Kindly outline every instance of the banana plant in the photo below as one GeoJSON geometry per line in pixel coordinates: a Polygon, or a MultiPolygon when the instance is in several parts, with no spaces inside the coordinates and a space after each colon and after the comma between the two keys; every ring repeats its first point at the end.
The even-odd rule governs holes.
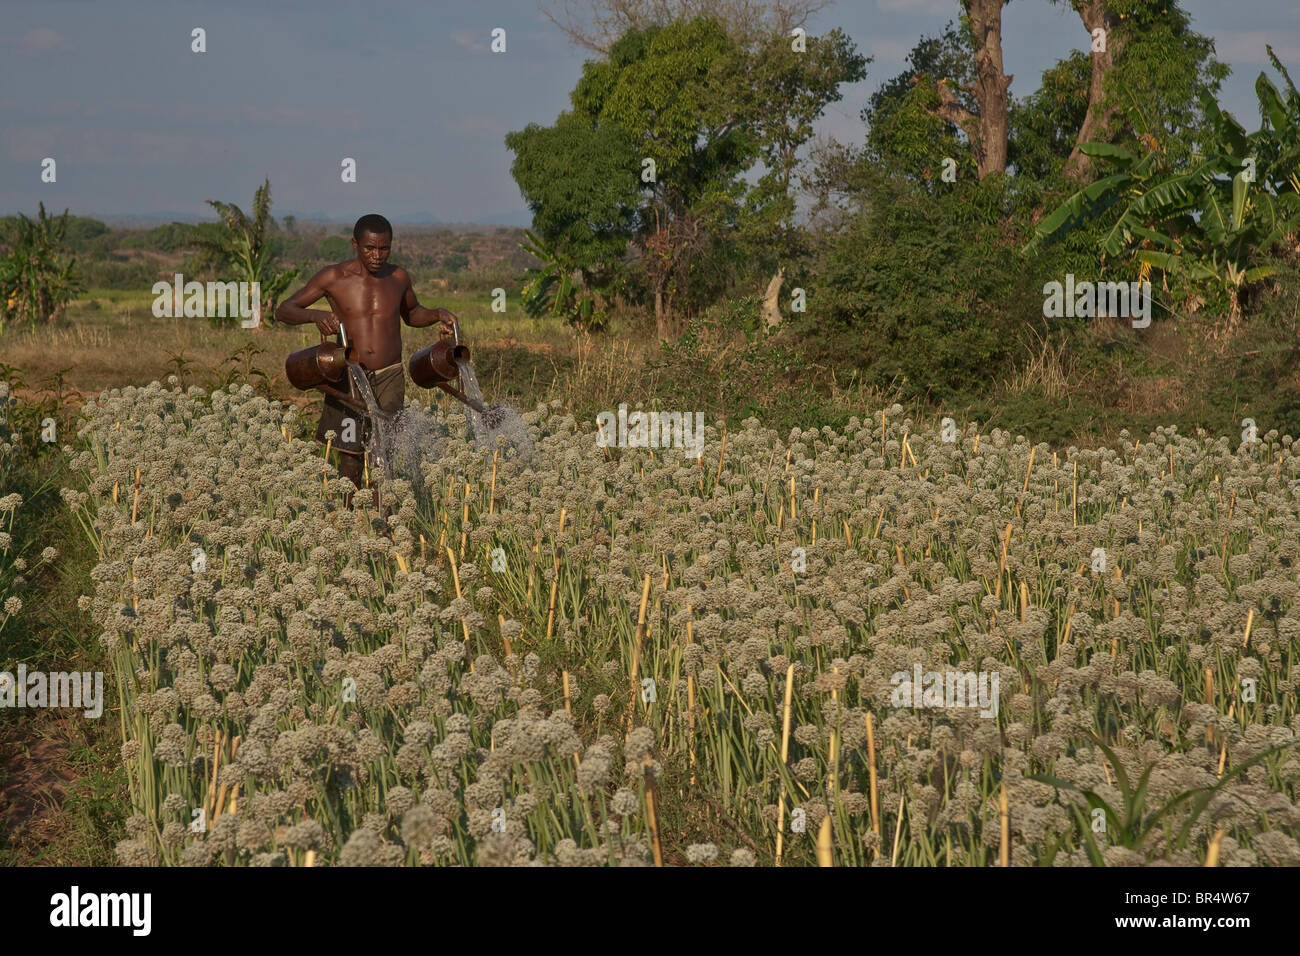
{"type": "MultiPolygon", "coordinates": [[[[222,217],[219,224],[201,224],[194,236],[206,264],[221,270],[230,269],[239,280],[259,283],[262,315],[270,315],[276,303],[299,273],[299,268],[282,271],[275,267],[276,254],[270,227],[270,189],[268,180],[255,191],[252,217],[246,215],[238,205],[215,200],[206,200],[222,217]]],[[[216,319],[212,322],[219,325],[228,320],[216,319]]]]}
{"type": "Polygon", "coordinates": [[[535,318],[547,314],[564,318],[572,325],[586,331],[599,331],[606,327],[605,311],[597,308],[595,296],[589,288],[573,279],[575,275],[580,276],[582,271],[571,267],[553,245],[548,245],[530,231],[525,230],[525,240],[519,246],[544,263],[541,267],[526,269],[521,297],[526,313],[535,318]]]}
{"type": "Polygon", "coordinates": [[[0,331],[10,319],[26,322],[31,328],[43,321],[53,322],[59,313],[84,287],[75,266],[75,257],[65,260],[61,254],[68,221],[67,209],[60,217],[49,216],[41,202],[37,219],[29,219],[19,212],[8,238],[9,252],[0,261],[0,331]]]}
{"type": "MultiPolygon", "coordinates": [[[[1255,83],[1264,124],[1250,135],[1207,94],[1202,99],[1210,135],[1208,155],[1196,155],[1190,169],[1174,170],[1149,129],[1140,139],[1147,151],[1141,157],[1119,146],[1105,143],[1082,144],[1080,150],[1109,164],[1116,171],[1074,193],[1040,222],[1024,251],[1031,254],[1049,240],[1057,240],[1112,207],[1125,204],[1114,222],[1097,243],[1102,258],[1127,256],[1169,274],[1217,284],[1228,293],[1230,322],[1240,317],[1239,296],[1243,287],[1272,275],[1277,269],[1265,259],[1270,248],[1300,227],[1300,94],[1270,47],[1269,56],[1286,81],[1288,91],[1285,98],[1263,72],[1255,83]]],[[[1144,118],[1135,110],[1134,121],[1140,126],[1144,118]]]]}

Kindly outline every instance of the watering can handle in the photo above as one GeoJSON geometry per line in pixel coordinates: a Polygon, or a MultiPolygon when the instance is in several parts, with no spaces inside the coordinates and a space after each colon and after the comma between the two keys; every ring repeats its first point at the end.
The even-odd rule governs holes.
{"type": "MultiPolygon", "coordinates": [[[[349,347],[347,336],[342,322],[340,319],[339,326],[340,343],[345,348],[349,347]]],[[[329,335],[322,331],[321,333],[321,340],[322,344],[326,343],[329,339],[329,335]]]]}

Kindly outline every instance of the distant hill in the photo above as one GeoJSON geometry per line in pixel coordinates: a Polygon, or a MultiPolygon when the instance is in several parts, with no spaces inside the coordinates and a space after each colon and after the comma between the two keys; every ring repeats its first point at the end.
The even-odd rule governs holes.
{"type": "MultiPolygon", "coordinates": [[[[441,219],[431,213],[412,213],[400,216],[378,210],[396,225],[431,226],[446,228],[460,228],[505,226],[528,227],[533,218],[527,210],[514,210],[484,215],[471,222],[455,222],[441,219]]],[[[80,213],[112,227],[133,229],[148,228],[173,222],[192,223],[217,221],[212,214],[172,211],[159,211],[133,214],[112,214],[80,213]]],[[[356,219],[334,216],[319,211],[303,212],[288,210],[272,212],[276,219],[282,222],[285,215],[293,215],[300,225],[335,226],[351,226],[356,219]]]]}

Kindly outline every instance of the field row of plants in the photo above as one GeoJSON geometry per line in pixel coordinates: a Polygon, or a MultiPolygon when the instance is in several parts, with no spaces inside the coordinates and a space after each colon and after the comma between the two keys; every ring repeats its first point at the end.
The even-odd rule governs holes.
{"type": "Polygon", "coordinates": [[[451,864],[1079,865],[1300,863],[1296,684],[1300,631],[1300,442],[1270,431],[1249,443],[1165,430],[1098,449],[1054,451],[998,431],[922,429],[895,405],[834,429],[776,434],[753,420],[709,427],[702,459],[668,448],[600,448],[594,428],[547,404],[524,415],[537,448],[529,460],[477,451],[461,419],[437,416],[450,432],[422,465],[422,480],[380,487],[386,518],[367,489],[344,511],[344,486],[313,445],[297,439],[297,411],[243,389],[208,393],[156,384],[108,391],[87,405],[72,463],[87,484],[64,492],[98,554],[95,595],[83,597],[112,659],[133,809],[120,862],[202,865],[451,864]],[[898,706],[897,678],[922,670],[996,673],[1001,696],[994,719],[973,708],[898,706]]]}

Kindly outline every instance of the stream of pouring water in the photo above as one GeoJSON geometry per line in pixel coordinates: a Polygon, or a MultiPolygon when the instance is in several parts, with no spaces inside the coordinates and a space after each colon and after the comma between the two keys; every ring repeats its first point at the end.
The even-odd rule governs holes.
{"type": "MultiPolygon", "coordinates": [[[[504,405],[494,404],[484,408],[481,412],[468,405],[466,409],[467,420],[478,447],[483,450],[495,450],[499,436],[523,459],[532,455],[533,441],[528,429],[517,411],[504,405]]],[[[483,406],[483,397],[471,362],[465,360],[457,362],[464,392],[474,403],[483,406]]]]}
{"type": "Polygon", "coordinates": [[[375,468],[383,471],[387,478],[392,479],[391,456],[391,446],[392,438],[390,432],[391,416],[378,406],[365,374],[357,362],[348,362],[349,372],[356,391],[364,400],[371,423],[371,438],[368,449],[375,468]]]}

